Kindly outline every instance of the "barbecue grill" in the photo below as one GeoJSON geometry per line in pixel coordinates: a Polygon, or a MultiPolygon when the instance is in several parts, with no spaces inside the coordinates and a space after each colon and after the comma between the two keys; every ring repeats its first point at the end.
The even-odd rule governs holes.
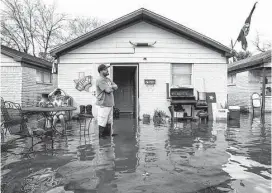
{"type": "Polygon", "coordinates": [[[192,88],[181,87],[179,88],[171,88],[170,91],[170,100],[172,107],[173,105],[174,112],[180,112],[184,111],[184,105],[190,105],[191,107],[191,116],[186,118],[192,118],[193,112],[193,105],[194,107],[197,101],[194,95],[194,89],[192,88]]]}

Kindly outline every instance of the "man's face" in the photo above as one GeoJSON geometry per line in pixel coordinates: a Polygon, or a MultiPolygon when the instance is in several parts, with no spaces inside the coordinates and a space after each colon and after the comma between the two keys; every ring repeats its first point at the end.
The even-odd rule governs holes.
{"type": "Polygon", "coordinates": [[[107,67],[106,69],[102,70],[102,75],[106,77],[107,76],[109,75],[109,72],[107,67]]]}

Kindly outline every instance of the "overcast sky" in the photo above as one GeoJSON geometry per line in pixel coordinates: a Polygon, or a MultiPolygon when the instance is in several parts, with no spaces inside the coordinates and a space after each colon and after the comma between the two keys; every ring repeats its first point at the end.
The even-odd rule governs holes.
{"type": "MultiPolygon", "coordinates": [[[[133,0],[135,1],[127,0],[43,0],[47,3],[55,2],[59,11],[67,14],[71,16],[87,16],[96,17],[102,20],[106,23],[111,21],[140,8],[145,8],[156,13],[175,21],[224,44],[225,46],[230,46],[230,39],[236,40],[239,33],[256,0],[163,0],[133,0]]],[[[256,36],[256,32],[258,31],[260,35],[260,39],[264,41],[272,41],[272,18],[271,16],[272,0],[259,0],[251,20],[251,28],[247,38],[249,45],[249,50],[256,53],[255,49],[252,43],[256,36]]],[[[240,50],[241,48],[240,43],[236,43],[235,50],[240,50]]]]}

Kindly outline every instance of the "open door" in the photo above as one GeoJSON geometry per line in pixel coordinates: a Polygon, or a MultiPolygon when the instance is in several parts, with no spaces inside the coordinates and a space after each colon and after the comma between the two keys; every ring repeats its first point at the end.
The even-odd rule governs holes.
{"type": "Polygon", "coordinates": [[[133,114],[135,118],[138,118],[138,66],[136,65],[131,65],[127,64],[125,65],[112,65],[111,68],[111,76],[114,82],[118,85],[118,89],[114,93],[115,103],[115,107],[119,109],[120,113],[124,113],[133,114]]]}

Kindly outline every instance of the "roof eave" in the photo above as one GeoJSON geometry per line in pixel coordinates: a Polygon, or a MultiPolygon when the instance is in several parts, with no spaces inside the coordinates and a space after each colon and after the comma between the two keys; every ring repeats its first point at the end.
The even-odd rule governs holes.
{"type": "Polygon", "coordinates": [[[22,58],[21,61],[22,62],[33,65],[34,66],[45,68],[50,69],[53,67],[49,64],[48,65],[43,63],[31,60],[27,58],[22,58]]]}
{"type": "Polygon", "coordinates": [[[51,67],[51,66],[48,62],[48,65],[41,62],[31,60],[27,58],[20,56],[17,55],[13,53],[7,51],[3,49],[2,48],[1,53],[10,57],[14,59],[14,61],[19,62],[24,62],[32,65],[35,66],[46,68],[50,69],[51,67]]]}
{"type": "Polygon", "coordinates": [[[156,21],[157,23],[172,29],[172,30],[177,31],[181,34],[185,34],[184,35],[194,39],[214,48],[223,53],[225,57],[232,57],[234,53],[233,53],[231,49],[201,34],[178,23],[157,14],[145,9],[136,10],[136,11],[122,17],[102,26],[88,33],[81,36],[62,45],[52,50],[50,53],[53,57],[58,57],[64,52],[68,50],[72,49],[76,47],[83,42],[89,40],[95,39],[95,37],[99,37],[99,35],[103,35],[103,33],[110,33],[110,31],[128,24],[130,22],[137,22],[137,20],[146,20],[144,19],[156,21]]]}

